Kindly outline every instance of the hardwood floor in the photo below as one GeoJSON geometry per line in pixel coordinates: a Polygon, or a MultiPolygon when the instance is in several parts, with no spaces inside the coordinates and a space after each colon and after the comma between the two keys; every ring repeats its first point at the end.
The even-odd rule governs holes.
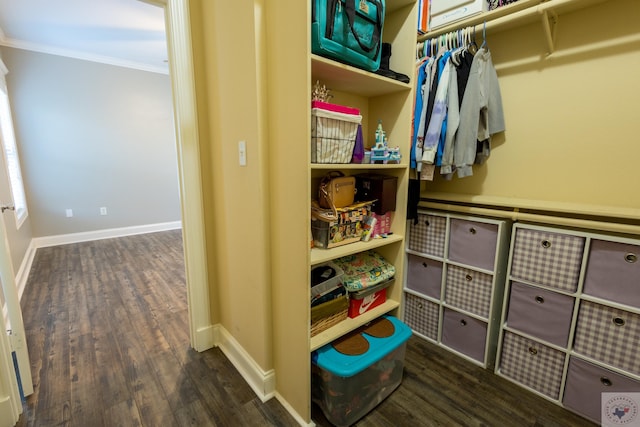
{"type": "MultiPolygon", "coordinates": [[[[180,231],[163,232],[38,249],[21,304],[32,365],[35,394],[28,397],[18,426],[232,426],[297,426],[296,422],[275,398],[263,404],[218,348],[199,353],[189,348],[187,305],[181,235],[180,231]]],[[[360,427],[397,426],[529,426],[536,427],[591,426],[589,422],[423,340],[413,337],[408,342],[403,383],[393,394],[356,425],[360,427]]],[[[318,426],[330,425],[314,404],[313,415],[318,426]]]]}
{"type": "Polygon", "coordinates": [[[21,304],[32,365],[34,394],[28,397],[18,426],[77,426],[81,427],[116,426],[293,426],[298,424],[274,398],[263,404],[218,348],[199,353],[189,348],[189,329],[181,234],[179,230],[38,249],[21,304]]]}
{"type": "MultiPolygon", "coordinates": [[[[595,424],[521,388],[510,382],[429,342],[414,336],[407,343],[404,374],[401,385],[385,400],[371,412],[354,425],[358,427],[415,426],[427,427],[436,426],[515,427],[593,427],[595,424]]],[[[314,403],[312,415],[318,427],[331,426],[318,407],[314,403]]]]}

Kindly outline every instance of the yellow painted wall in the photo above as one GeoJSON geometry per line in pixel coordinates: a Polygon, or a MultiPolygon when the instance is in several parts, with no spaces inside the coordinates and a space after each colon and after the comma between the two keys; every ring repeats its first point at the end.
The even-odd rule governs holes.
{"type": "Polygon", "coordinates": [[[491,203],[495,201],[516,206],[536,207],[640,218],[640,198],[635,195],[640,178],[637,162],[640,157],[640,137],[638,133],[640,88],[638,78],[640,67],[640,3],[635,0],[619,0],[561,15],[558,20],[556,52],[547,58],[542,26],[538,23],[502,32],[488,32],[488,42],[498,74],[502,93],[507,131],[494,139],[492,155],[485,166],[474,167],[474,176],[450,181],[438,180],[425,186],[428,192],[440,192],[471,196],[472,200],[491,203]]]}
{"type": "MultiPolygon", "coordinates": [[[[306,283],[308,259],[308,204],[299,200],[310,198],[306,135],[308,112],[290,107],[308,103],[310,71],[306,40],[298,36],[306,31],[306,23],[289,21],[289,15],[299,17],[310,12],[306,6],[260,0],[215,1],[195,0],[190,3],[198,101],[212,311],[215,323],[220,323],[264,370],[275,368],[282,382],[279,391],[306,420],[310,412],[307,395],[296,391],[309,388],[309,377],[289,378],[297,372],[308,372],[309,366],[290,366],[300,360],[286,355],[308,351],[306,328],[284,327],[290,318],[306,319],[308,309],[292,305],[305,297],[307,290],[295,287],[295,277],[306,283]],[[248,166],[239,167],[237,141],[247,140],[248,166]],[[301,145],[286,146],[278,141],[299,139],[301,145]]],[[[492,155],[486,165],[474,167],[474,177],[429,183],[424,194],[497,204],[593,212],[612,212],[620,216],[640,218],[640,198],[634,197],[638,178],[635,162],[640,156],[640,145],[634,128],[640,117],[634,102],[640,98],[640,86],[635,79],[640,69],[640,3],[634,0],[617,0],[559,17],[556,52],[548,58],[540,23],[501,32],[489,32],[489,44],[499,76],[508,131],[494,138],[492,155]]]]}
{"type": "Polygon", "coordinates": [[[267,19],[266,49],[270,162],[272,234],[271,244],[273,315],[273,346],[277,388],[278,395],[305,421],[310,421],[311,415],[310,400],[309,309],[302,301],[308,301],[310,222],[309,203],[311,199],[309,163],[310,159],[309,131],[310,127],[310,113],[308,108],[299,108],[310,104],[311,98],[309,46],[310,42],[310,3],[298,1],[266,1],[265,15],[267,19]]]}
{"type": "Polygon", "coordinates": [[[265,148],[264,124],[260,84],[261,64],[257,62],[256,31],[261,32],[260,15],[255,13],[254,1],[245,0],[225,2],[193,1],[191,6],[196,72],[196,90],[198,99],[206,223],[212,311],[216,322],[223,326],[264,371],[272,368],[271,346],[270,261],[267,247],[269,234],[267,158],[265,148]],[[238,161],[238,143],[241,139],[247,142],[247,166],[241,167],[238,161]]]}

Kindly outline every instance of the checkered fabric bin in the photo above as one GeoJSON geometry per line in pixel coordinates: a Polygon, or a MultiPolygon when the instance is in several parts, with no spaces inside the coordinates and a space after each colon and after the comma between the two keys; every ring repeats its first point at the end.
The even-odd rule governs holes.
{"type": "Polygon", "coordinates": [[[411,222],[410,226],[409,235],[408,248],[415,251],[426,254],[439,257],[444,257],[445,240],[446,230],[446,217],[430,215],[423,213],[419,213],[416,222],[411,222]]]}
{"type": "Polygon", "coordinates": [[[516,232],[511,270],[511,276],[516,279],[530,282],[572,292],[576,291],[579,277],[585,241],[583,237],[523,228],[518,228],[516,232]]]}
{"type": "Polygon", "coordinates": [[[405,306],[404,321],[416,332],[433,340],[437,340],[439,315],[439,305],[409,293],[405,293],[405,306]]]}
{"type": "Polygon", "coordinates": [[[445,296],[445,301],[450,305],[478,315],[488,319],[491,300],[492,282],[492,276],[479,272],[452,265],[447,265],[447,278],[445,296]]]}
{"type": "Polygon", "coordinates": [[[640,376],[640,358],[638,354],[638,348],[640,348],[640,315],[591,302],[582,300],[579,311],[574,343],[574,351],[584,355],[635,374],[640,376]]]}
{"type": "Polygon", "coordinates": [[[553,399],[558,400],[563,372],[565,357],[564,353],[546,346],[534,341],[509,332],[505,332],[500,363],[500,373],[512,379],[553,399]]]}

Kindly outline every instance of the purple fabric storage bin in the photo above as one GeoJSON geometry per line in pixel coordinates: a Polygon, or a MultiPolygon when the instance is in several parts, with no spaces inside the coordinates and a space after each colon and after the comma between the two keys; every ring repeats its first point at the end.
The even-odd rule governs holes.
{"type": "Polygon", "coordinates": [[[575,352],[635,374],[640,376],[640,358],[638,354],[638,348],[640,348],[640,315],[612,307],[602,305],[588,301],[582,300],[580,306],[573,347],[575,352]]]}
{"type": "Polygon", "coordinates": [[[483,317],[488,319],[491,301],[492,287],[493,276],[484,273],[448,264],[447,267],[445,291],[445,301],[450,305],[483,317]]]}
{"type": "Polygon", "coordinates": [[[448,258],[452,261],[471,266],[491,271],[495,270],[494,269],[498,230],[498,225],[458,219],[451,219],[450,223],[449,254],[448,258]]]}
{"type": "Polygon", "coordinates": [[[600,240],[592,240],[590,247],[583,292],[586,294],[640,308],[640,259],[640,246],[600,240]]]}
{"type": "Polygon", "coordinates": [[[511,276],[515,279],[560,289],[571,292],[576,292],[582,261],[585,239],[581,237],[560,233],[522,228],[518,228],[515,235],[511,268],[511,276]]]}
{"type": "Polygon", "coordinates": [[[438,257],[444,257],[444,253],[446,229],[446,218],[440,216],[430,215],[423,213],[418,213],[418,217],[416,223],[411,222],[409,230],[408,248],[414,251],[438,257]]]}
{"type": "Polygon", "coordinates": [[[511,287],[507,320],[507,325],[512,328],[536,337],[553,344],[563,347],[567,347],[575,299],[566,295],[512,281],[511,287]]]}
{"type": "Polygon", "coordinates": [[[439,305],[409,293],[405,293],[404,322],[411,327],[411,329],[417,333],[433,340],[437,340],[438,336],[439,310],[439,305]]]}
{"type": "Polygon", "coordinates": [[[572,356],[570,360],[563,401],[563,406],[597,423],[601,423],[601,393],[634,392],[640,392],[640,382],[572,356]]]}
{"type": "Polygon", "coordinates": [[[504,336],[501,355],[499,373],[523,385],[539,392],[555,400],[559,397],[565,359],[564,353],[535,341],[507,331],[504,336]]]}
{"type": "Polygon", "coordinates": [[[442,267],[442,262],[420,257],[412,254],[407,254],[408,262],[408,271],[406,284],[407,288],[433,298],[437,299],[441,298],[442,267]]]}
{"type": "Polygon", "coordinates": [[[470,316],[445,308],[443,317],[442,344],[463,354],[481,363],[484,363],[485,355],[485,349],[487,330],[487,324],[470,316]]]}

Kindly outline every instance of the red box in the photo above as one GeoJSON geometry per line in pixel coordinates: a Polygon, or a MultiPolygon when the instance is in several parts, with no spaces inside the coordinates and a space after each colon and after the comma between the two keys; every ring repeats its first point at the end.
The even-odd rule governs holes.
{"type": "Polygon", "coordinates": [[[360,291],[349,294],[349,303],[348,318],[354,318],[382,304],[386,301],[386,295],[387,287],[391,285],[394,281],[394,279],[390,279],[372,287],[364,289],[360,291]]]}

